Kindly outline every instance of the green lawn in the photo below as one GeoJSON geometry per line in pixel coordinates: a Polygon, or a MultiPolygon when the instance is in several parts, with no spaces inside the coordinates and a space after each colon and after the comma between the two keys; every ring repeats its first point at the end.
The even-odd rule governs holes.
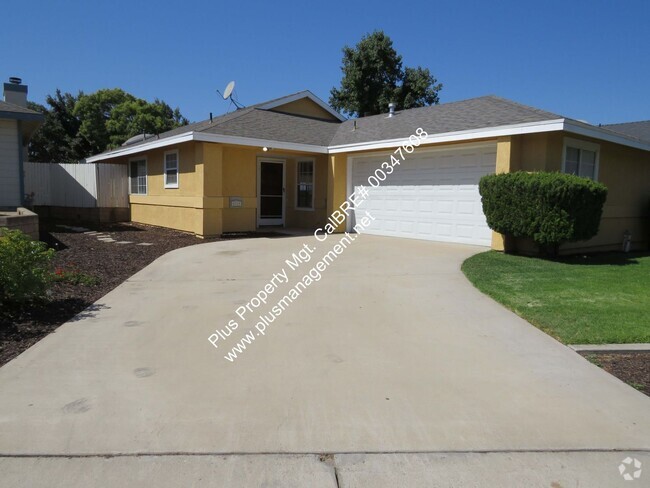
{"type": "Polygon", "coordinates": [[[488,251],[471,257],[463,263],[462,270],[470,281],[480,290],[542,330],[566,344],[634,343],[650,342],[650,255],[614,253],[590,256],[580,256],[553,261],[488,251]]]}

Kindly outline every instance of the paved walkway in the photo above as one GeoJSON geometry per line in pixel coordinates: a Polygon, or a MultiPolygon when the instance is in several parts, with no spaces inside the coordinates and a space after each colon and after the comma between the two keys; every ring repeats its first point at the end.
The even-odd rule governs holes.
{"type": "MultiPolygon", "coordinates": [[[[107,243],[114,243],[118,245],[123,245],[134,244],[134,241],[118,241],[112,238],[110,232],[106,232],[94,231],[88,229],[84,227],[63,225],[57,225],[57,227],[63,228],[70,231],[77,233],[82,233],[94,237],[99,241],[107,243]]],[[[142,242],[135,244],[141,246],[150,246],[154,243],[142,242]]]]}
{"type": "Polygon", "coordinates": [[[326,269],[321,280],[310,285],[233,363],[223,357],[246,333],[257,333],[255,321],[269,306],[238,320],[234,309],[243,307],[284,269],[289,281],[272,293],[268,303],[276,303],[340,237],[334,235],[325,244],[308,237],[227,241],[180,249],[164,256],[0,370],[0,486],[140,486],[143,479],[155,486],[178,486],[180,478],[200,486],[338,486],[412,486],[614,486],[623,480],[617,468],[628,455],[644,463],[650,473],[650,400],[520,319],[474,289],[458,269],[463,260],[481,248],[398,239],[361,236],[326,269]],[[310,262],[291,272],[286,262],[305,245],[317,247],[310,262]],[[214,347],[207,338],[236,318],[240,327],[214,347]]]}

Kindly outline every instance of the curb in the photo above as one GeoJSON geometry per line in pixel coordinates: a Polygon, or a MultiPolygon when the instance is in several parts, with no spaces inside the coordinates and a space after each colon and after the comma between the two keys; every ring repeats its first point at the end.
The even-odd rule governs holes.
{"type": "Polygon", "coordinates": [[[638,343],[634,344],[619,344],[579,345],[568,345],[568,347],[577,352],[609,352],[620,353],[639,352],[646,351],[650,352],[650,343],[638,343]]]}

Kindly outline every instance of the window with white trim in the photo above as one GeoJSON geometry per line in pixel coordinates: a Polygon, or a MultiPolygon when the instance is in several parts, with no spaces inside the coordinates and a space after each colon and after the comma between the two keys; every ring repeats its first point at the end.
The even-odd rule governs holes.
{"type": "Polygon", "coordinates": [[[314,183],[314,161],[308,160],[306,161],[299,161],[297,165],[297,199],[296,208],[303,209],[313,209],[314,191],[313,193],[314,183]]]}
{"type": "Polygon", "coordinates": [[[147,195],[147,168],[146,159],[141,159],[139,160],[134,160],[130,161],[130,193],[134,194],[147,195]]]}
{"type": "Polygon", "coordinates": [[[599,145],[597,144],[571,139],[566,139],[564,146],[564,157],[563,172],[591,179],[596,181],[597,176],[599,149],[599,145]]]}
{"type": "Polygon", "coordinates": [[[164,153],[164,188],[179,188],[179,158],[178,149],[173,151],[169,151],[164,153]]]}

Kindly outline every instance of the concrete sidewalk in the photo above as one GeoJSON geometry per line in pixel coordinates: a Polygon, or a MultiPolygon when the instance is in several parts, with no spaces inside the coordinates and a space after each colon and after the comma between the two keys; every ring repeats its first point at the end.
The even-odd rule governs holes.
{"type": "Polygon", "coordinates": [[[330,471],[321,471],[318,453],[346,454],[331,461],[341,465],[340,486],[383,486],[353,481],[389,465],[393,476],[433,476],[451,468],[450,459],[473,466],[468,476],[499,465],[494,477],[513,469],[520,454],[524,472],[554,482],[564,474],[586,486],[607,486],[604,472],[612,469],[618,480],[618,463],[630,453],[643,457],[650,448],[650,399],[611,376],[473,289],[459,270],[463,260],[481,248],[361,235],[286,311],[231,364],[223,356],[246,332],[255,330],[252,316],[215,349],[207,337],[236,317],[234,310],[251,299],[304,243],[317,246],[312,262],[289,273],[289,284],[272,296],[279,299],[341,236],[334,236],[320,245],[310,237],[219,242],[181,249],[164,256],[99,301],[95,306],[0,369],[0,449],[2,473],[70,473],[125,472],[134,476],[160,463],[156,470],[182,473],[181,465],[195,466],[206,481],[213,469],[221,472],[242,465],[271,475],[285,466],[260,455],[305,455],[281,458],[311,479],[308,483],[298,476],[295,487],[331,483],[330,471]],[[575,473],[566,466],[574,458],[575,473]],[[68,460],[43,456],[74,456],[68,460]],[[488,451],[494,458],[473,454],[488,451]]]}
{"type": "MultiPolygon", "coordinates": [[[[136,488],[151,486],[158,488],[173,488],[193,486],[204,488],[249,488],[253,487],[302,488],[397,488],[401,487],[488,488],[503,487],[550,488],[584,486],[591,488],[613,488],[619,486],[648,486],[646,472],[629,484],[619,472],[618,467],[627,455],[641,461],[644,467],[650,465],[650,454],[646,452],[511,452],[507,453],[406,453],[386,454],[284,455],[277,454],[257,455],[222,455],[134,456],[106,458],[0,458],[0,485],[18,488],[49,488],[56,486],[71,488],[105,487],[136,488]]],[[[623,473],[635,473],[633,467],[623,473]]]]}

